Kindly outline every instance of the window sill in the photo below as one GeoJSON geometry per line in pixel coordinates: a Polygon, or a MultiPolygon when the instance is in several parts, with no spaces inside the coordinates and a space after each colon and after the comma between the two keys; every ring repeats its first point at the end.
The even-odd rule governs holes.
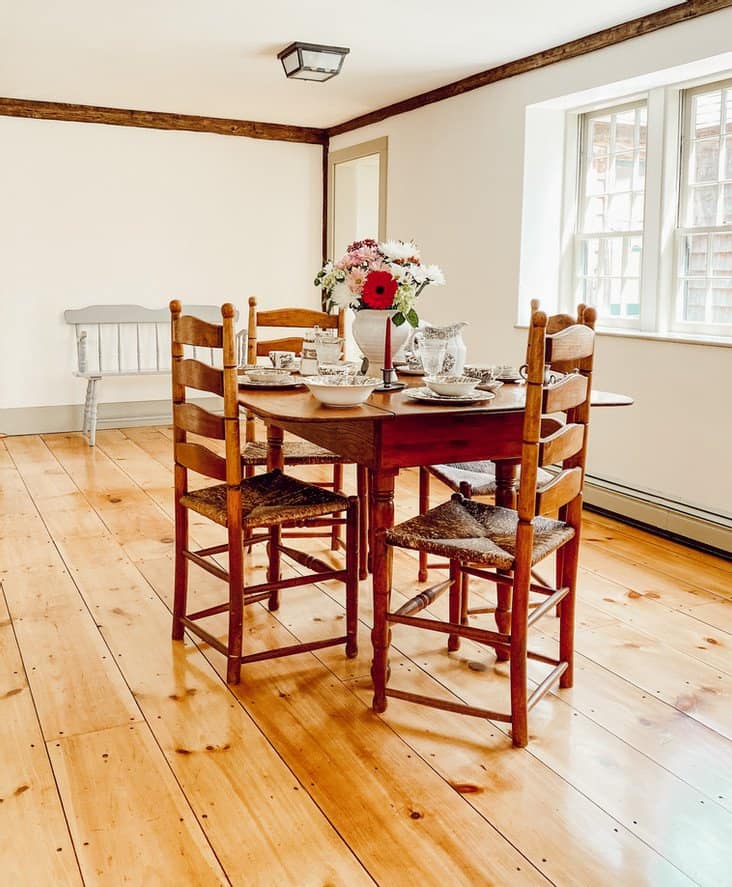
{"type": "MultiPolygon", "coordinates": [[[[614,337],[692,345],[710,346],[732,348],[732,337],[698,336],[693,336],[675,332],[663,333],[657,333],[633,330],[598,328],[596,331],[598,335],[614,337]]],[[[528,329],[528,324],[515,324],[514,329],[528,329]]]]}

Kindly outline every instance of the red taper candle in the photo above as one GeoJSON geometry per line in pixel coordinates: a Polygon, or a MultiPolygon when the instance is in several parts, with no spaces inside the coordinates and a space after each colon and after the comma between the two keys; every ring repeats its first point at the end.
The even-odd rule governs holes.
{"type": "Polygon", "coordinates": [[[391,351],[391,332],[392,324],[391,317],[387,317],[386,321],[384,355],[384,369],[390,370],[392,368],[391,351]]]}

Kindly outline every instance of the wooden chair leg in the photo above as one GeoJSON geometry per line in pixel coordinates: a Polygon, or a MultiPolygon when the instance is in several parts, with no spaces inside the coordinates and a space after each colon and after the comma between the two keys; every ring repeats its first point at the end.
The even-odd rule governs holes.
{"type": "Polygon", "coordinates": [[[561,676],[559,687],[565,689],[573,686],[575,611],[580,539],[581,509],[581,495],[568,505],[568,520],[576,529],[576,534],[561,550],[561,557],[559,561],[562,566],[561,585],[569,587],[570,591],[560,604],[559,610],[560,624],[560,635],[559,646],[560,660],[568,663],[567,668],[561,676]]]}
{"type": "Polygon", "coordinates": [[[239,684],[241,677],[241,665],[243,634],[243,593],[244,571],[244,550],[241,524],[235,521],[228,527],[229,619],[227,651],[227,684],[239,684]]]}
{"type": "MultiPolygon", "coordinates": [[[[509,633],[511,625],[512,609],[512,588],[510,584],[504,583],[497,583],[496,588],[497,604],[495,615],[496,626],[500,632],[505,634],[509,633]]],[[[505,661],[509,659],[509,653],[504,649],[496,649],[496,655],[497,661],[505,661]]],[[[497,569],[497,573],[506,572],[497,569]]],[[[467,599],[467,590],[465,594],[467,599]]]]}
{"type": "MultiPolygon", "coordinates": [[[[418,506],[419,510],[419,514],[424,514],[429,510],[430,500],[430,476],[428,471],[424,466],[420,466],[419,473],[419,501],[418,506]]],[[[427,560],[427,553],[420,550],[419,555],[418,582],[426,582],[428,577],[427,560]]]]}
{"type": "Polygon", "coordinates": [[[359,560],[359,552],[358,543],[360,535],[359,523],[360,517],[360,500],[356,497],[349,497],[349,503],[347,511],[346,540],[346,630],[347,634],[346,653],[348,658],[356,657],[358,650],[357,632],[358,626],[359,560]]]}
{"type": "Polygon", "coordinates": [[[368,472],[365,466],[357,464],[356,468],[357,486],[357,493],[359,501],[359,558],[358,569],[359,579],[364,580],[368,577],[368,567],[367,563],[368,553],[369,504],[368,472]]]}
{"type": "MultiPolygon", "coordinates": [[[[334,491],[341,491],[343,487],[343,465],[337,462],[333,467],[333,487],[334,491]]],[[[340,543],[341,529],[340,525],[333,525],[331,532],[331,550],[336,551],[340,549],[340,543]]]]}
{"type": "MultiPolygon", "coordinates": [[[[188,562],[182,552],[188,548],[188,510],[179,504],[179,498],[176,494],[175,513],[175,540],[173,617],[172,636],[173,640],[182,640],[184,635],[184,628],[181,618],[185,615],[187,606],[188,572],[188,562]]],[[[176,472],[180,469],[177,465],[176,472]]]]}
{"type": "MultiPolygon", "coordinates": [[[[452,559],[449,566],[449,575],[452,583],[449,590],[449,620],[451,624],[458,625],[462,623],[462,612],[463,608],[462,593],[462,582],[463,576],[460,562],[452,559]]],[[[448,639],[447,648],[449,652],[456,652],[460,647],[460,643],[461,639],[459,635],[449,634],[448,639]]]]}
{"type": "Polygon", "coordinates": [[[522,536],[525,543],[531,547],[533,534],[530,525],[520,523],[517,539],[517,550],[510,622],[511,645],[510,660],[511,725],[513,746],[524,747],[528,744],[527,675],[527,647],[529,588],[531,579],[528,556],[521,558],[518,550],[522,544],[522,536]]]}
{"type": "MultiPolygon", "coordinates": [[[[280,548],[282,531],[280,526],[275,526],[270,528],[269,533],[269,541],[267,545],[268,562],[267,577],[267,582],[278,582],[281,577],[281,553],[280,548]]],[[[268,609],[273,612],[279,609],[279,588],[271,591],[268,601],[268,609]]]]}

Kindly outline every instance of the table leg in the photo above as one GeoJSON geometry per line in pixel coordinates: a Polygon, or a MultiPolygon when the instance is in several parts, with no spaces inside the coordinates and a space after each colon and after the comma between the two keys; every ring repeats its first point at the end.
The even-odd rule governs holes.
{"type": "MultiPolygon", "coordinates": [[[[509,508],[516,508],[517,500],[517,489],[518,467],[517,462],[505,461],[496,461],[496,492],[495,497],[496,505],[509,508]]],[[[511,623],[512,588],[510,584],[497,583],[497,605],[495,615],[496,626],[501,633],[506,634],[510,633],[511,623]]],[[[498,661],[506,661],[509,657],[508,650],[496,648],[496,657],[498,661]]]]}
{"type": "Polygon", "coordinates": [[[373,629],[371,634],[373,650],[371,673],[374,687],[373,708],[375,712],[383,712],[386,708],[386,686],[389,674],[388,651],[390,643],[391,633],[386,617],[389,610],[391,586],[392,548],[385,543],[385,530],[393,525],[394,515],[394,493],[396,470],[370,473],[370,498],[371,504],[370,515],[372,523],[371,540],[373,599],[373,629]]]}
{"type": "Polygon", "coordinates": [[[283,440],[283,430],[275,425],[267,424],[267,440],[268,444],[267,451],[267,470],[270,471],[276,468],[284,469],[284,459],[282,450],[283,440]]]}
{"type": "MultiPolygon", "coordinates": [[[[269,529],[267,582],[276,582],[280,580],[281,566],[280,550],[282,530],[280,526],[274,526],[269,529]]],[[[283,432],[281,428],[271,425],[267,425],[267,470],[270,471],[278,468],[282,471],[284,464],[284,460],[282,448],[283,438],[283,432]]],[[[279,607],[279,588],[271,592],[268,602],[269,611],[276,611],[279,607]]]]}

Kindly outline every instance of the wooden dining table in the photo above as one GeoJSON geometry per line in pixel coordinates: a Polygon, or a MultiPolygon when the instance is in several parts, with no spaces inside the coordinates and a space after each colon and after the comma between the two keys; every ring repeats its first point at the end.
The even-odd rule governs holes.
{"type": "MultiPolygon", "coordinates": [[[[261,390],[239,387],[240,408],[253,412],[267,427],[269,469],[283,467],[282,442],[285,431],[335,452],[348,460],[366,467],[369,473],[371,562],[374,612],[387,612],[390,592],[391,550],[385,541],[385,530],[393,526],[395,480],[401,468],[441,463],[493,460],[496,465],[496,504],[515,508],[517,483],[517,469],[520,459],[525,400],[525,385],[504,384],[494,398],[484,403],[457,406],[417,402],[407,397],[405,390],[373,393],[363,405],[345,408],[323,407],[310,392],[303,388],[284,390],[261,390]]],[[[372,630],[374,692],[373,709],[382,712],[386,706],[385,688],[380,677],[386,673],[390,630],[384,618],[380,623],[387,627],[381,634],[372,630]]],[[[592,391],[592,406],[604,407],[631,405],[632,399],[624,395],[598,391],[592,391]]],[[[501,631],[510,617],[498,607],[496,621],[501,631]]]]}

